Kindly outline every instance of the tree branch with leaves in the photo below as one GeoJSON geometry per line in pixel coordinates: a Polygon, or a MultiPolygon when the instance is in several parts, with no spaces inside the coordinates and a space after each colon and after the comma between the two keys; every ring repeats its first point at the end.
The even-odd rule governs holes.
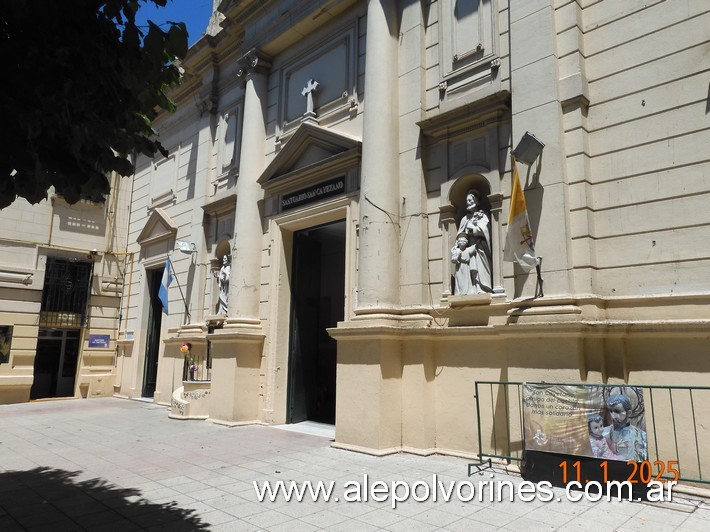
{"type": "Polygon", "coordinates": [[[183,22],[169,22],[165,30],[150,21],[146,28],[136,25],[136,15],[141,3],[151,2],[164,7],[168,0],[73,0],[69,2],[43,2],[24,0],[5,0],[0,11],[0,52],[5,61],[5,71],[0,89],[3,141],[0,145],[0,208],[7,207],[19,196],[34,204],[46,198],[52,185],[72,204],[84,196],[100,199],[110,191],[108,176],[112,171],[124,176],[134,173],[130,155],[138,152],[152,158],[158,151],[167,156],[152,127],[159,110],[174,111],[175,105],[166,94],[169,88],[180,83],[181,72],[174,60],[183,58],[187,52],[187,30],[183,22]]]}

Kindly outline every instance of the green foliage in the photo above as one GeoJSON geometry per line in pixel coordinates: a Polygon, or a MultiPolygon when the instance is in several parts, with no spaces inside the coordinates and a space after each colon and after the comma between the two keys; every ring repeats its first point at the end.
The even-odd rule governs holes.
{"type": "Polygon", "coordinates": [[[100,197],[109,192],[108,174],[113,171],[129,176],[134,169],[127,157],[135,152],[151,157],[158,151],[166,155],[151,125],[160,109],[173,111],[175,106],[165,92],[180,81],[180,70],[173,62],[187,53],[187,32],[184,23],[173,23],[165,30],[152,23],[146,28],[136,26],[135,17],[142,1],[164,6],[167,0],[82,0],[41,2],[26,0],[4,0],[0,12],[0,53],[4,61],[3,81],[0,85],[0,113],[3,132],[0,148],[0,208],[8,207],[19,195],[34,204],[46,198],[48,189],[54,185],[71,204],[84,195],[100,197]]]}

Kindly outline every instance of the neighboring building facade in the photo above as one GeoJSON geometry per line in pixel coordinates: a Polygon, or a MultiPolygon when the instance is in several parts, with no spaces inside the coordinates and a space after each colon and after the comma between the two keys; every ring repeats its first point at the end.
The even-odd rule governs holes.
{"type": "Polygon", "coordinates": [[[117,334],[121,312],[120,302],[126,268],[126,235],[130,197],[130,180],[113,176],[111,193],[104,203],[83,199],[74,205],[68,205],[60,194],[52,193],[47,201],[32,205],[20,198],[0,212],[0,334],[6,347],[0,357],[0,404],[59,397],[100,397],[113,395],[117,334]]]}
{"type": "Polygon", "coordinates": [[[519,381],[707,385],[710,368],[710,246],[703,245],[710,221],[703,206],[710,194],[706,29],[710,23],[710,9],[704,2],[519,0],[222,1],[206,36],[194,45],[184,63],[185,80],[174,94],[179,110],[155,122],[170,157],[137,161],[127,251],[134,258],[132,279],[126,283],[116,379],[117,395],[171,404],[174,417],[207,418],[226,423],[288,423],[308,419],[336,424],[336,446],[378,454],[393,452],[476,454],[480,421],[484,444],[490,443],[491,419],[478,420],[474,395],[475,381],[519,381]],[[541,156],[529,166],[519,164],[544,282],[544,297],[536,297],[536,275],[502,260],[511,188],[511,152],[527,130],[545,144],[541,156]],[[491,291],[476,295],[453,295],[452,249],[470,190],[477,190],[490,221],[491,291]],[[169,312],[165,315],[157,296],[169,254],[176,278],[169,290],[169,312]]]}

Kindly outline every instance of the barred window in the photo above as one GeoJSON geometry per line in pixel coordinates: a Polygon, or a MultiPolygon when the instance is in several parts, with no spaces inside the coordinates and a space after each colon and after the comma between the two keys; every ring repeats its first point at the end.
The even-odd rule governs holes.
{"type": "Polygon", "coordinates": [[[84,324],[91,282],[93,262],[74,259],[61,259],[48,257],[47,260],[41,308],[41,320],[43,326],[71,326],[76,327],[84,324]]]}

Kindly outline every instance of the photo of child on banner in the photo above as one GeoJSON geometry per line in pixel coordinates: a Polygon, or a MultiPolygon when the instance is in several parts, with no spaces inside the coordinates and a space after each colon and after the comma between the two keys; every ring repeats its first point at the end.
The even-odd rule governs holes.
{"type": "Polygon", "coordinates": [[[647,459],[648,453],[643,395],[642,389],[629,386],[621,386],[525,384],[523,388],[523,416],[525,449],[590,457],[608,460],[631,461],[643,461],[647,459]]]}
{"type": "Polygon", "coordinates": [[[4,326],[0,326],[0,364],[9,362],[10,353],[13,330],[13,326],[6,326],[2,325],[4,326]]]}

